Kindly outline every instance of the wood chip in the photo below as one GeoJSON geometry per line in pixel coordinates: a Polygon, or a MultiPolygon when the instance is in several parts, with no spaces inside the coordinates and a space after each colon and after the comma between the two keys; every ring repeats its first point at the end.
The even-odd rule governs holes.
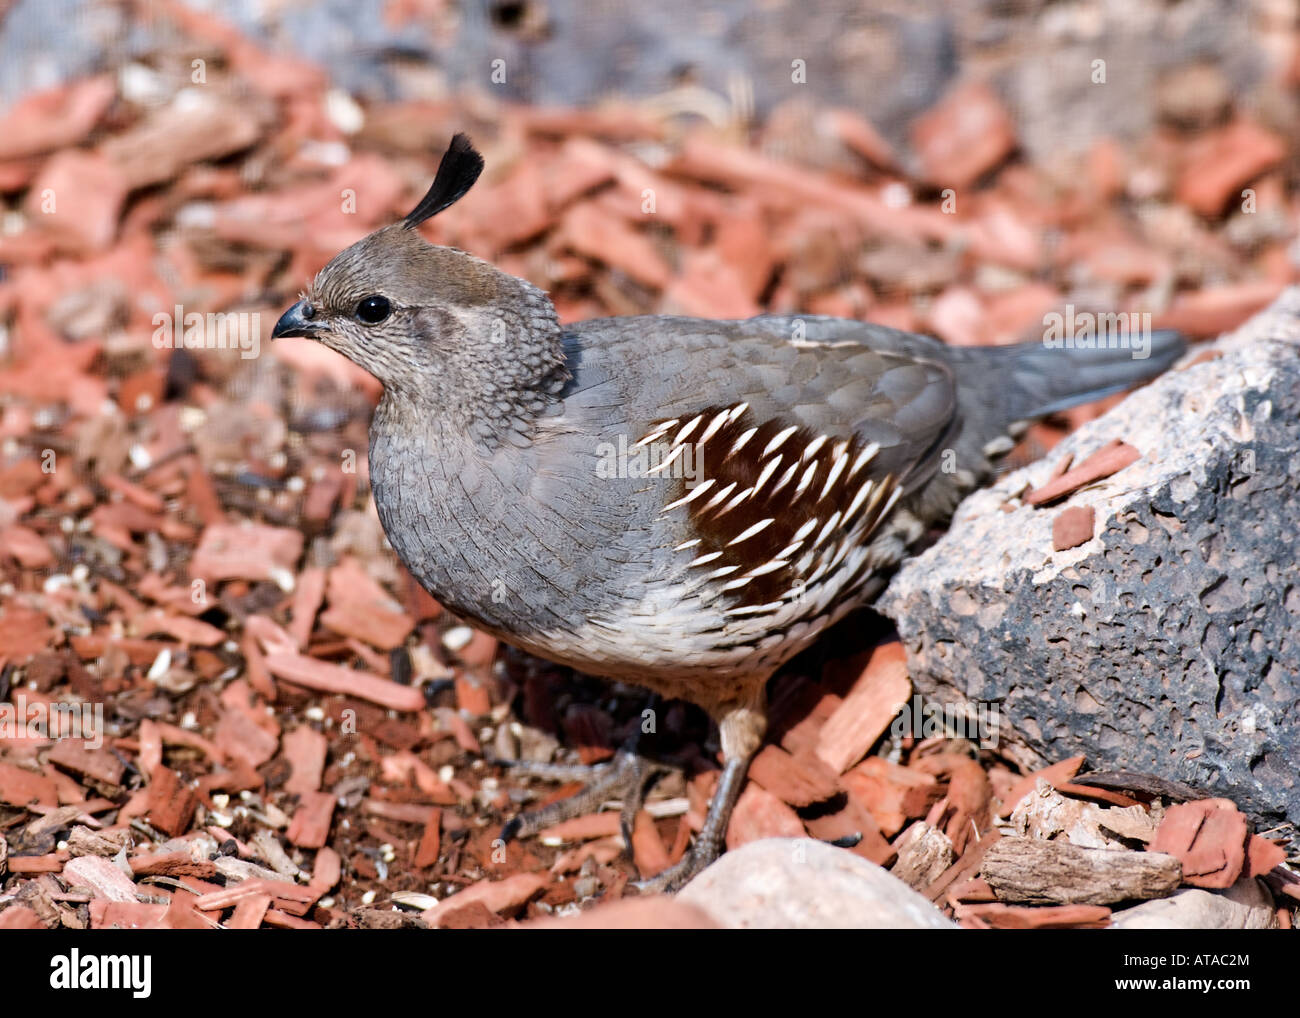
{"type": "Polygon", "coordinates": [[[726,835],[726,847],[731,850],[749,842],[771,837],[782,837],[795,838],[803,836],[805,832],[803,823],[791,807],[756,784],[750,783],[745,786],[732,812],[726,835]]]}
{"type": "Polygon", "coordinates": [[[1141,454],[1136,448],[1119,440],[1114,440],[1089,456],[1076,466],[1053,479],[1041,487],[1025,494],[1022,499],[1027,505],[1038,506],[1049,504],[1069,495],[1083,487],[1114,475],[1140,458],[1141,454]]]}
{"type": "Polygon", "coordinates": [[[991,903],[993,904],[962,905],[958,917],[971,916],[979,918],[992,927],[1007,929],[1039,929],[1102,928],[1109,925],[1111,910],[1104,906],[1076,904],[1059,906],[1033,907],[991,903]]]}
{"type": "Polygon", "coordinates": [[[1095,509],[1091,506],[1073,506],[1062,511],[1053,518],[1052,535],[1053,550],[1059,552],[1077,547],[1092,539],[1095,533],[1096,519],[1095,509]]]}
{"type": "Polygon", "coordinates": [[[327,841],[336,800],[333,795],[323,792],[304,792],[300,798],[300,805],[293,815],[287,834],[288,839],[294,844],[304,848],[322,848],[327,841]]]}
{"type": "Polygon", "coordinates": [[[838,776],[821,758],[807,751],[794,756],[776,745],[766,745],[751,761],[747,777],[792,806],[803,807],[827,800],[841,791],[838,776]]]}
{"type": "Polygon", "coordinates": [[[84,886],[90,888],[94,896],[112,901],[133,902],[137,900],[137,889],[132,880],[111,861],[101,856],[88,855],[70,859],[63,869],[64,880],[71,886],[84,886]]]}
{"type": "Polygon", "coordinates": [[[1208,799],[1169,806],[1150,846],[1150,851],[1166,853],[1175,857],[1182,863],[1184,882],[1196,887],[1220,889],[1232,886],[1243,872],[1246,862],[1246,843],[1249,837],[1247,818],[1227,799],[1208,799]]]}
{"type": "Polygon", "coordinates": [[[421,913],[421,919],[432,927],[437,927],[442,919],[452,912],[471,904],[480,904],[490,912],[497,914],[517,909],[550,883],[548,876],[536,873],[519,873],[499,881],[483,880],[471,885],[421,913]]]}
{"type": "Polygon", "coordinates": [[[300,650],[306,649],[315,625],[316,616],[324,599],[326,584],[326,570],[313,566],[300,572],[295,589],[290,613],[292,617],[287,629],[300,650]]]}
{"type": "Polygon", "coordinates": [[[1019,904],[1084,904],[1107,905],[1126,900],[1144,900],[1168,896],[1180,885],[1183,869],[1176,858],[1162,853],[1083,848],[1062,841],[1004,837],[986,853],[979,874],[992,888],[1000,901],[1019,904]]]}
{"type": "Polygon", "coordinates": [[[895,849],[885,838],[872,815],[860,802],[850,796],[846,800],[842,808],[834,812],[816,815],[804,819],[804,827],[809,835],[820,840],[843,843],[851,852],[881,866],[889,866],[896,856],[895,849]]]}
{"type": "Polygon", "coordinates": [[[908,828],[895,844],[897,858],[890,871],[902,881],[919,891],[933,883],[954,863],[955,855],[951,840],[940,830],[922,821],[917,821],[908,828]]]}
{"type": "Polygon", "coordinates": [[[632,833],[632,854],[637,869],[643,878],[652,877],[667,869],[671,863],[671,859],[652,817],[644,809],[637,812],[632,833]]]}
{"type": "Polygon", "coordinates": [[[198,805],[197,796],[176,772],[164,766],[159,766],[151,773],[148,794],[148,808],[149,822],[160,831],[173,836],[181,835],[189,826],[198,805]]]}
{"type": "Polygon", "coordinates": [[[1282,865],[1286,858],[1286,852],[1282,845],[1257,835],[1251,835],[1247,845],[1248,863],[1245,875],[1252,878],[1262,876],[1282,865]]]}
{"type": "Polygon", "coordinates": [[[395,682],[295,653],[273,652],[266,656],[266,666],[276,677],[291,683],[320,691],[356,697],[399,711],[417,711],[425,708],[425,700],[421,691],[395,682]]]}
{"type": "Polygon", "coordinates": [[[285,734],[281,741],[282,755],[289,763],[292,769],[284,787],[287,792],[300,795],[304,793],[319,791],[328,751],[328,741],[324,735],[307,725],[299,725],[285,734]]]}
{"type": "Polygon", "coordinates": [[[1040,779],[1054,786],[1075,776],[1086,760],[1082,754],[1059,762],[1024,776],[1015,784],[998,809],[998,816],[1008,816],[1023,799],[1034,791],[1040,779]]]}
{"type": "Polygon", "coordinates": [[[214,524],[206,527],[190,562],[190,576],[211,581],[242,579],[274,582],[285,575],[293,575],[302,550],[303,536],[299,530],[258,524],[240,525],[214,524]]]}
{"type": "Polygon", "coordinates": [[[252,894],[238,900],[231,915],[223,925],[227,929],[237,929],[248,930],[257,929],[261,926],[273,899],[267,894],[252,894]]]}
{"type": "Polygon", "coordinates": [[[329,571],[327,589],[328,609],[320,615],[320,624],[340,634],[353,637],[384,650],[391,650],[401,646],[414,628],[414,621],[399,603],[385,591],[355,561],[347,560],[329,571]]]}
{"type": "Polygon", "coordinates": [[[874,650],[862,674],[848,695],[827,720],[819,732],[815,752],[836,774],[842,773],[864,756],[886,730],[899,710],[911,694],[911,684],[907,674],[905,656],[901,644],[895,641],[881,645],[874,650]]]}
{"type": "Polygon", "coordinates": [[[923,817],[941,796],[940,783],[931,775],[892,763],[879,757],[871,756],[841,776],[841,781],[850,796],[862,803],[870,811],[884,835],[891,838],[900,831],[910,819],[923,817]]]}
{"type": "Polygon", "coordinates": [[[30,803],[38,803],[53,806],[58,804],[57,788],[53,780],[47,776],[30,771],[12,764],[0,763],[0,800],[15,806],[24,806],[30,803]]]}
{"type": "Polygon", "coordinates": [[[441,809],[434,807],[427,810],[428,816],[414,856],[414,864],[416,868],[421,869],[432,867],[438,862],[441,850],[441,821],[442,813],[441,809]]]}
{"type": "Polygon", "coordinates": [[[539,832],[538,837],[545,842],[558,844],[620,835],[620,814],[612,811],[606,811],[579,816],[553,825],[539,832]]]}

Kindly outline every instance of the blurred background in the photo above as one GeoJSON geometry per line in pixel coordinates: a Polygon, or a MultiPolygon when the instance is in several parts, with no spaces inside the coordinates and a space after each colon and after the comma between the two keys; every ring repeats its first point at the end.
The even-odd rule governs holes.
{"type": "MultiPolygon", "coordinates": [[[[1040,330],[1048,309],[1137,310],[1198,335],[1216,334],[1266,304],[1295,273],[1294,130],[1300,62],[1295,0],[898,3],[698,3],[630,4],[568,0],[205,3],[30,1],[4,4],[0,32],[0,188],[6,204],[0,250],[8,391],[32,382],[87,409],[164,372],[223,381],[234,371],[257,376],[262,358],[159,355],[147,344],[157,310],[262,311],[265,320],[341,247],[412,206],[451,133],[467,129],[487,156],[488,172],[475,197],[431,223],[429,237],[466,248],[551,291],[564,319],[663,311],[731,318],[787,309],[865,318],[966,343],[1003,343],[1040,330]],[[102,350],[92,385],[72,366],[30,371],[48,341],[90,354],[102,350]]],[[[357,385],[352,370],[295,341],[274,358],[357,385]]]]}
{"type": "MultiPolygon", "coordinates": [[[[1213,337],[1266,306],[1296,275],[1300,12],[1296,0],[858,0],[616,3],[604,0],[233,0],[229,3],[0,1],[0,695],[104,703],[114,748],[135,771],[52,771],[42,745],[1,738],[0,829],[22,818],[15,774],[52,773],[41,794],[61,802],[94,799],[116,827],[149,814],[160,839],[220,821],[243,839],[277,816],[296,859],[329,843],[343,860],[349,907],[368,889],[444,892],[500,869],[489,848],[498,821],[534,793],[486,774],[480,752],[552,760],[562,742],[588,761],[607,758],[636,717],[637,693],[573,684],[537,662],[503,662],[494,641],[449,617],[406,577],[385,545],[366,486],[366,424],[377,386],[346,361],[306,340],[268,341],[274,320],[332,254],[415,205],[453,132],[468,131],[488,163],[472,196],[423,227],[430,240],[464,248],[550,291],[564,321],[647,312],[742,318],[766,310],[843,315],[931,333],[952,344],[1003,343],[1041,335],[1046,314],[1065,308],[1150,313],[1153,324],[1213,337]],[[303,682],[328,665],[424,690],[430,713],[312,691],[303,682]],[[192,313],[232,313],[247,328],[240,347],[166,342],[192,313]],[[157,766],[189,781],[197,801],[163,825],[157,766]],[[227,814],[221,795],[256,795],[258,816],[227,814]],[[295,655],[297,679],[271,673],[266,655],[295,655]]],[[[642,873],[682,850],[696,813],[659,814],[660,846],[638,845],[642,873]]],[[[1035,426],[1022,455],[1041,455],[1096,405],[1035,426]]],[[[701,717],[675,706],[666,722],[689,742],[706,734],[701,717]]],[[[618,857],[607,843],[559,871],[618,857]]],[[[1013,780],[1013,768],[984,759],[995,785],[1013,780]]],[[[595,892],[565,886],[552,904],[595,892]]],[[[340,919],[322,903],[315,921],[340,919]]]]}

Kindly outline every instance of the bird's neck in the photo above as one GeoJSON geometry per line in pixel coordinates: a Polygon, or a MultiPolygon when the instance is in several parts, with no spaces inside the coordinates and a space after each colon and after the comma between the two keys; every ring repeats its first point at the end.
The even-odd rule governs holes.
{"type": "Polygon", "coordinates": [[[465,328],[463,340],[414,386],[387,386],[385,417],[392,422],[403,417],[447,439],[461,435],[482,454],[491,454],[503,446],[527,446],[539,419],[558,405],[559,393],[571,375],[555,310],[546,294],[522,280],[504,276],[514,286],[501,300],[457,312],[465,328]]]}

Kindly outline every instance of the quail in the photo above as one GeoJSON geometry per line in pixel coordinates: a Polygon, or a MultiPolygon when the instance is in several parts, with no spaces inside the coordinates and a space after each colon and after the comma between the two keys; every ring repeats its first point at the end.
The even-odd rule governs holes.
{"type": "MultiPolygon", "coordinates": [[[[1167,368],[1184,348],[1176,333],[1154,333],[1145,359],[1116,348],[1057,349],[1040,342],[993,348],[951,348],[935,339],[858,321],[806,315],[765,315],[737,322],[654,315],[603,319],[562,326],[545,292],[467,253],[427,243],[416,228],[466,194],[484,163],[464,135],[454,137],[425,196],[403,221],[378,230],[335,256],[275,325],[272,336],[310,336],[353,360],[383,383],[369,433],[370,478],[377,511],[392,548],[436,600],[511,645],[593,676],[619,680],[700,705],[718,725],[724,766],[703,827],[682,862],[641,886],[673,890],[717,856],[747,767],[765,731],[765,684],[778,668],[845,614],[875,597],[896,565],[978,485],[987,481],[1025,422],[1128,387],[1167,368]]],[[[579,796],[512,820],[506,833],[523,836],[619,793],[639,805],[649,773],[638,756],[620,752],[579,796]]]]}

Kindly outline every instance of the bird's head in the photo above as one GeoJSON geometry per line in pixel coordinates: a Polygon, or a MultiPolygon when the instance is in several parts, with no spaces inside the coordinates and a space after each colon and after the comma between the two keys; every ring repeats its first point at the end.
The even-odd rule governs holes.
{"type": "MultiPolygon", "coordinates": [[[[415,228],[462,197],[477,179],[485,163],[466,137],[458,133],[444,155],[430,190],[404,220],[376,231],[339,253],[320,271],[301,300],[285,311],[273,329],[272,338],[299,336],[313,338],[344,355],[376,377],[393,397],[437,405],[439,412],[467,417],[497,404],[532,403],[537,389],[553,392],[565,372],[558,323],[550,299],[539,289],[465,252],[427,243],[415,228]]],[[[502,404],[493,411],[506,417],[512,411],[502,404]]]]}

